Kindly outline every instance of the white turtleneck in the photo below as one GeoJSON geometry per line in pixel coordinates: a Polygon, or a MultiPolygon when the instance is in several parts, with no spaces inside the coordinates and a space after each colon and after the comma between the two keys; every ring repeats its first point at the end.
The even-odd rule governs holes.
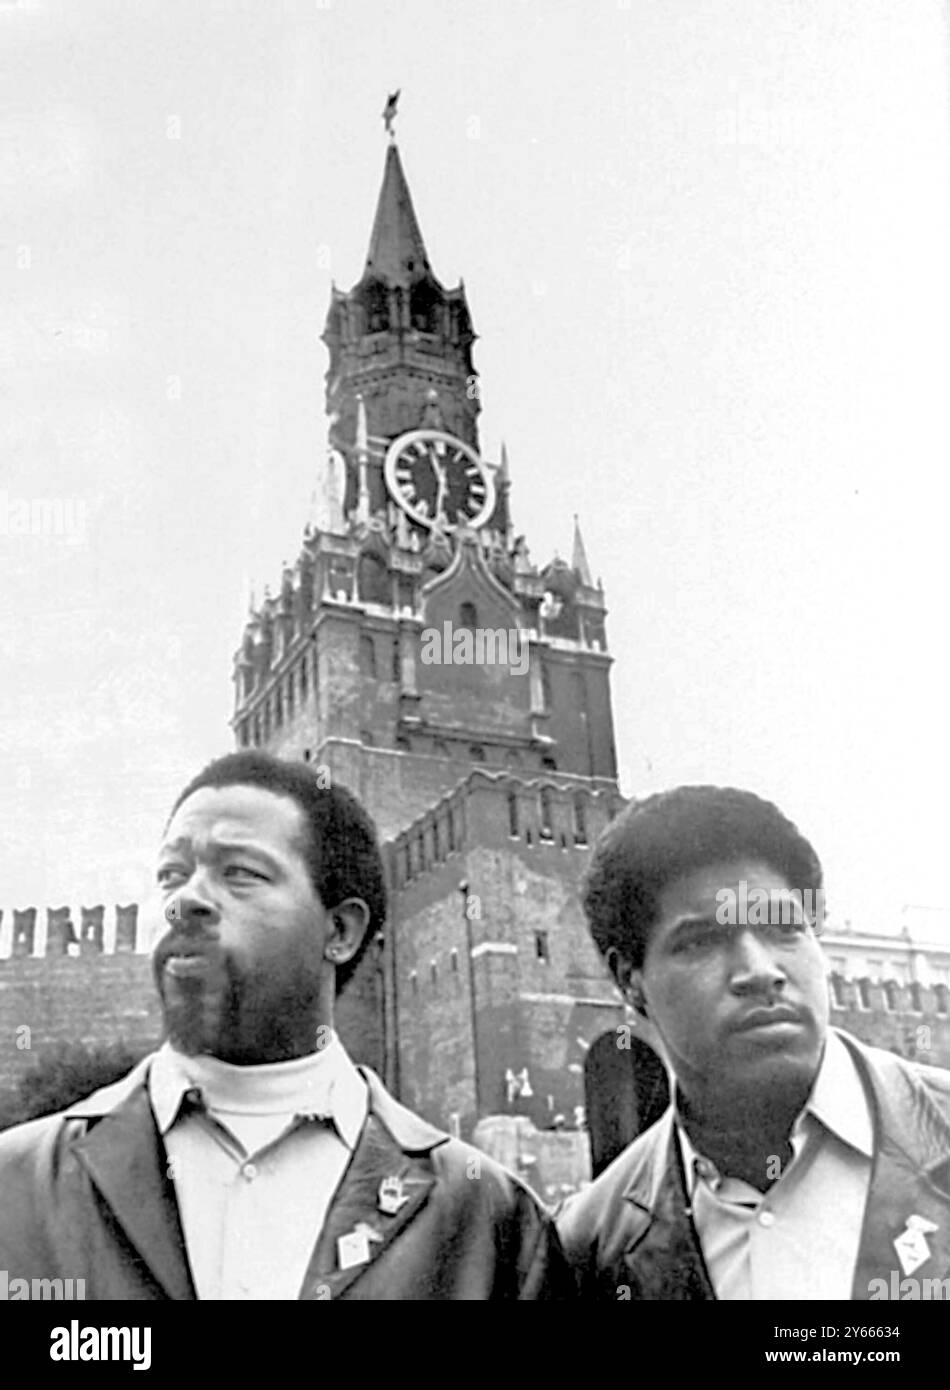
{"type": "Polygon", "coordinates": [[[296,1299],[332,1198],[359,1138],[367,1112],[367,1088],[337,1038],[333,1036],[319,1052],[287,1062],[239,1067],[209,1056],[186,1057],[166,1043],[154,1057],[149,1076],[149,1093],[174,1180],[194,1283],[200,1299],[296,1299]]]}

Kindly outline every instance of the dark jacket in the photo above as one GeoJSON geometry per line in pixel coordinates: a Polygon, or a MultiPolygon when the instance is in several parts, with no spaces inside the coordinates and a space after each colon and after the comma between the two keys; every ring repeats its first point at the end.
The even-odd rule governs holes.
{"type": "MultiPolygon", "coordinates": [[[[557,1224],[566,1253],[575,1270],[581,1297],[662,1301],[706,1300],[715,1298],[688,1205],[671,1107],[653,1126],[637,1138],[588,1188],[564,1202],[557,1224]]],[[[925,1237],[932,1255],[914,1274],[921,1279],[950,1277],[950,1072],[908,1063],[889,1053],[865,1047],[848,1034],[839,1034],[854,1056],[870,1098],[875,1137],[873,1168],[852,1288],[852,1299],[868,1299],[871,1279],[889,1279],[901,1267],[893,1241],[906,1231],[909,1216],[916,1215],[933,1221],[938,1229],[925,1237]]]]}
{"type": "MultiPolygon", "coordinates": [[[[371,1072],[362,1072],[369,1088],[369,1112],[359,1141],[316,1240],[299,1299],[417,1300],[545,1299],[572,1296],[573,1284],[551,1222],[527,1187],[484,1154],[436,1129],[398,1104],[371,1072]],[[337,1241],[363,1221],[382,1237],[369,1243],[369,1262],[340,1270],[337,1241]],[[396,1214],[386,1215],[379,1207],[380,1183],[393,1175],[401,1178],[408,1201],[396,1214]]],[[[62,1112],[0,1133],[0,1266],[11,1278],[85,1279],[85,1297],[94,1300],[195,1300],[173,1181],[166,1176],[167,1159],[147,1094],[148,1057],[126,1077],[62,1112]]]]}

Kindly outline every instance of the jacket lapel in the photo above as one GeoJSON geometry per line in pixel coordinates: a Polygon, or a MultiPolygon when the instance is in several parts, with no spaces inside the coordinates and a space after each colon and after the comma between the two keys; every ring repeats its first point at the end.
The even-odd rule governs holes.
{"type": "Polygon", "coordinates": [[[631,1234],[623,1254],[634,1299],[653,1301],[702,1301],[715,1299],[688,1207],[681,1156],[670,1107],[656,1126],[651,1153],[623,1196],[630,1204],[631,1234]]]}
{"type": "Polygon", "coordinates": [[[367,1270],[416,1215],[425,1203],[435,1182],[430,1159],[409,1158],[386,1131],[376,1116],[369,1114],[354,1155],[332,1202],[304,1279],[300,1299],[335,1299],[367,1270]],[[379,1207],[379,1194],[382,1181],[389,1176],[401,1179],[405,1201],[398,1211],[387,1215],[379,1207]],[[365,1232],[365,1260],[358,1260],[348,1268],[341,1267],[340,1241],[361,1229],[365,1232]]]}
{"type": "Polygon", "coordinates": [[[147,1065],[140,1065],[123,1081],[89,1098],[67,1112],[69,1117],[96,1121],[73,1145],[73,1150],[138,1255],[170,1300],[193,1300],[196,1296],[185,1254],[185,1243],[173,1185],[166,1175],[165,1153],[153,1115],[145,1083],[147,1065]]]}
{"type": "Polygon", "coordinates": [[[869,1299],[873,1287],[882,1297],[899,1297],[899,1283],[910,1274],[917,1280],[950,1277],[950,1124],[934,1103],[925,1086],[898,1059],[879,1053],[871,1062],[850,1038],[845,1036],[872,1096],[876,1131],[875,1159],[852,1290],[853,1300],[869,1299]],[[926,1229],[920,1250],[925,1256],[916,1268],[904,1268],[895,1243],[917,1224],[913,1217],[937,1229],[926,1229]]]}
{"type": "Polygon", "coordinates": [[[369,1090],[369,1112],[351,1162],[332,1201],[301,1288],[300,1300],[336,1299],[368,1270],[424,1207],[436,1180],[430,1150],[446,1142],[449,1137],[403,1108],[389,1096],[371,1071],[360,1068],[369,1090]],[[365,1232],[367,1260],[358,1260],[347,1268],[341,1268],[340,1241],[361,1229],[365,1232]],[[403,1200],[396,1212],[381,1209],[380,1188],[386,1178],[397,1178],[403,1200]]]}

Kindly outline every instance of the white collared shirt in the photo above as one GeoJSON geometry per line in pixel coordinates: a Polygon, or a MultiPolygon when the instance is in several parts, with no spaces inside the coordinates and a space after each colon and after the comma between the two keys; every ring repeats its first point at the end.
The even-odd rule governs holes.
{"type": "Polygon", "coordinates": [[[676,1123],[693,1220],[716,1296],[725,1300],[850,1300],[871,1175],[873,1152],[873,1125],[869,1103],[858,1070],[845,1044],[829,1029],[822,1061],[810,1096],[790,1135],[793,1157],[782,1176],[763,1194],[741,1179],[720,1175],[710,1161],[697,1154],[677,1117],[676,1123]]]}
{"type": "Polygon", "coordinates": [[[335,1035],[321,1051],[289,1062],[241,1067],[207,1056],[187,1057],[164,1043],[152,1062],[148,1084],[150,1100],[164,1142],[175,1187],[193,1279],[199,1299],[296,1300],[331,1201],[359,1139],[368,1109],[367,1087],[335,1035]]]}

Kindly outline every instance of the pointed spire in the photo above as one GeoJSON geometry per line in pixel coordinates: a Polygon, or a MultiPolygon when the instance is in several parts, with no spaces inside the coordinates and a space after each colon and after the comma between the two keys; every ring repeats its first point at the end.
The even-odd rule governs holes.
{"type": "Polygon", "coordinates": [[[383,180],[377,206],[364,273],[376,275],[389,282],[403,282],[425,271],[431,272],[422,236],[415,213],[396,144],[388,146],[383,180]]]}
{"type": "Polygon", "coordinates": [[[508,487],[510,484],[510,475],[507,448],[504,440],[502,439],[500,453],[500,463],[498,473],[498,482],[500,486],[508,487]]]}
{"type": "Polygon", "coordinates": [[[572,560],[572,568],[576,572],[581,583],[588,587],[592,587],[592,577],[580,528],[577,514],[574,514],[574,530],[572,560]]]}

